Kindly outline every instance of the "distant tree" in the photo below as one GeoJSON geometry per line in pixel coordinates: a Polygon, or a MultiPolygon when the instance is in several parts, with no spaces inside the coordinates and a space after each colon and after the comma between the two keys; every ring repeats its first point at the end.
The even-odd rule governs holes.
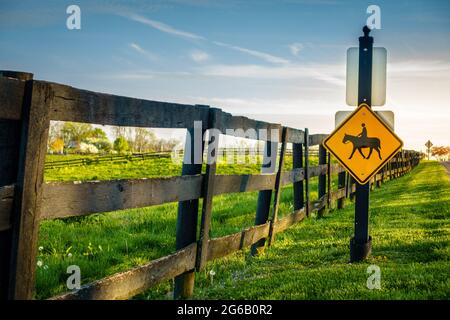
{"type": "Polygon", "coordinates": [[[100,128],[94,128],[94,129],[87,133],[88,137],[83,141],[95,146],[97,148],[97,152],[110,152],[112,148],[111,142],[109,140],[106,133],[100,128]]]}
{"type": "Polygon", "coordinates": [[[64,143],[63,139],[59,138],[55,138],[50,145],[50,150],[55,153],[63,153],[64,147],[64,143]]]}
{"type": "Polygon", "coordinates": [[[78,145],[82,142],[87,138],[88,138],[90,134],[93,130],[93,128],[91,124],[71,122],[65,122],[62,128],[62,134],[65,145],[68,146],[72,142],[78,145]]]}
{"type": "Polygon", "coordinates": [[[157,139],[157,138],[154,132],[146,128],[135,128],[134,133],[134,138],[132,142],[132,150],[135,152],[140,152],[138,153],[153,151],[152,147],[157,139]]]}
{"type": "Polygon", "coordinates": [[[104,140],[108,140],[107,135],[101,128],[94,128],[94,129],[87,133],[88,137],[90,138],[94,138],[104,140]]]}
{"type": "Polygon", "coordinates": [[[118,137],[114,142],[113,146],[115,151],[116,151],[119,153],[126,153],[129,149],[129,145],[127,140],[123,137],[118,137]]]}
{"type": "Polygon", "coordinates": [[[442,161],[447,160],[450,154],[450,147],[440,146],[435,146],[431,148],[431,152],[432,156],[436,157],[438,160],[442,161]]]}

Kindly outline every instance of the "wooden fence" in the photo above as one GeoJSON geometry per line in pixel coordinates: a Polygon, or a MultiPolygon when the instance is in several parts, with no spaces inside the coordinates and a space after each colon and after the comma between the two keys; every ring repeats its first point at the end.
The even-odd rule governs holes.
{"type": "MultiPolygon", "coordinates": [[[[0,287],[2,298],[19,299],[32,299],[34,294],[38,227],[41,220],[87,215],[102,212],[150,206],[171,202],[179,202],[176,236],[176,252],[125,272],[121,272],[90,284],[84,285],[81,289],[54,297],[54,299],[122,299],[132,297],[163,281],[175,278],[175,298],[185,298],[191,296],[194,286],[195,271],[201,270],[206,262],[223,257],[236,251],[251,246],[254,255],[266,245],[273,243],[276,234],[301,221],[316,211],[321,214],[336,201],[339,209],[343,207],[344,199],[355,191],[355,186],[340,166],[331,162],[330,156],[320,144],[326,135],[308,133],[308,129],[300,130],[229,114],[219,109],[198,105],[186,105],[144,100],[86,91],[55,83],[33,80],[31,74],[0,71],[0,216],[0,287]],[[279,164],[272,171],[263,166],[261,175],[216,175],[215,163],[206,164],[206,173],[202,174],[202,165],[183,163],[182,176],[132,180],[99,181],[78,183],[66,182],[43,183],[44,166],[50,120],[71,121],[111,125],[162,128],[184,128],[193,133],[193,121],[201,121],[203,132],[211,128],[219,129],[225,135],[225,129],[265,129],[279,134],[255,137],[266,142],[266,160],[279,164]],[[222,194],[259,191],[255,225],[238,233],[218,238],[209,238],[213,196],[222,194]],[[281,187],[293,184],[294,196],[294,211],[278,220],[278,215],[281,187]],[[292,144],[293,170],[282,171],[288,142],[292,144]],[[319,145],[319,165],[309,166],[309,147],[319,145]],[[310,200],[310,180],[318,176],[318,201],[310,200]],[[200,218],[200,237],[197,236],[200,197],[204,198],[200,218]],[[333,174],[338,174],[338,188],[332,191],[331,179],[333,174]]],[[[419,154],[413,151],[401,151],[371,182],[380,185],[382,181],[403,175],[417,165],[420,159],[419,154]]],[[[204,150],[209,145],[202,143],[204,150]]]]}

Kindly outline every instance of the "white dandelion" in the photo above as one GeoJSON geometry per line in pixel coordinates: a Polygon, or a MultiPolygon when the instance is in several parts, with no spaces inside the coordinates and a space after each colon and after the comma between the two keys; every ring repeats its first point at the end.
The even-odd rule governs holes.
{"type": "Polygon", "coordinates": [[[216,274],[214,270],[213,269],[209,271],[211,272],[209,272],[211,284],[213,284],[213,279],[215,275],[216,274]]]}

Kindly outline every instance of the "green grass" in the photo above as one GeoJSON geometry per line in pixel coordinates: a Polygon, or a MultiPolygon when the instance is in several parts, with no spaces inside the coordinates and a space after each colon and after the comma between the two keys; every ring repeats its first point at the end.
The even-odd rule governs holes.
{"type": "MultiPolygon", "coordinates": [[[[353,207],[350,203],[346,209],[333,212],[321,219],[314,217],[278,235],[275,244],[259,257],[250,259],[247,250],[208,264],[206,270],[197,274],[194,298],[203,299],[268,299],[317,299],[398,298],[449,298],[449,240],[450,190],[446,175],[439,164],[432,162],[422,163],[413,173],[384,185],[371,194],[371,234],[374,239],[372,256],[368,262],[348,265],[348,241],[353,231],[353,207]],[[380,266],[382,273],[382,290],[368,290],[365,285],[367,277],[366,268],[372,263],[380,266]],[[216,273],[212,283],[208,273],[212,268],[216,273]]],[[[80,266],[84,284],[113,273],[128,269],[173,252],[175,248],[176,203],[159,206],[94,215],[86,217],[41,222],[38,259],[43,265],[37,268],[37,298],[45,298],[65,291],[66,267],[73,264],[80,266]]],[[[256,206],[257,192],[214,197],[212,236],[217,237],[236,232],[253,224],[256,206]]],[[[63,173],[63,169],[54,169],[46,171],[46,180],[92,180],[94,175],[103,178],[135,178],[161,174],[149,171],[156,163],[133,163],[101,168],[78,168],[69,174],[63,173]]],[[[165,282],[137,298],[149,299],[169,298],[173,286],[172,282],[165,282]]],[[[280,210],[282,215],[292,211],[292,187],[283,188],[280,210]]],[[[220,173],[242,173],[242,168],[221,165],[220,173]]],[[[317,198],[317,178],[311,182],[312,198],[317,198]]],[[[260,167],[249,165],[243,171],[258,172],[260,167]]],[[[167,175],[175,174],[167,169],[167,175]]]]}

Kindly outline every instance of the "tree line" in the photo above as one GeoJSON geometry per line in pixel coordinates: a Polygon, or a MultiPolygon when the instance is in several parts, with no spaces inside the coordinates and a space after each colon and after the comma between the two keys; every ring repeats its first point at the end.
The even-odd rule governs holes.
{"type": "Polygon", "coordinates": [[[173,139],[163,139],[158,137],[151,129],[145,128],[111,126],[111,130],[112,140],[109,139],[107,133],[101,128],[85,123],[51,121],[48,140],[48,153],[67,153],[95,154],[100,153],[117,153],[121,154],[128,153],[141,153],[152,152],[171,151],[180,141],[173,139]]]}

